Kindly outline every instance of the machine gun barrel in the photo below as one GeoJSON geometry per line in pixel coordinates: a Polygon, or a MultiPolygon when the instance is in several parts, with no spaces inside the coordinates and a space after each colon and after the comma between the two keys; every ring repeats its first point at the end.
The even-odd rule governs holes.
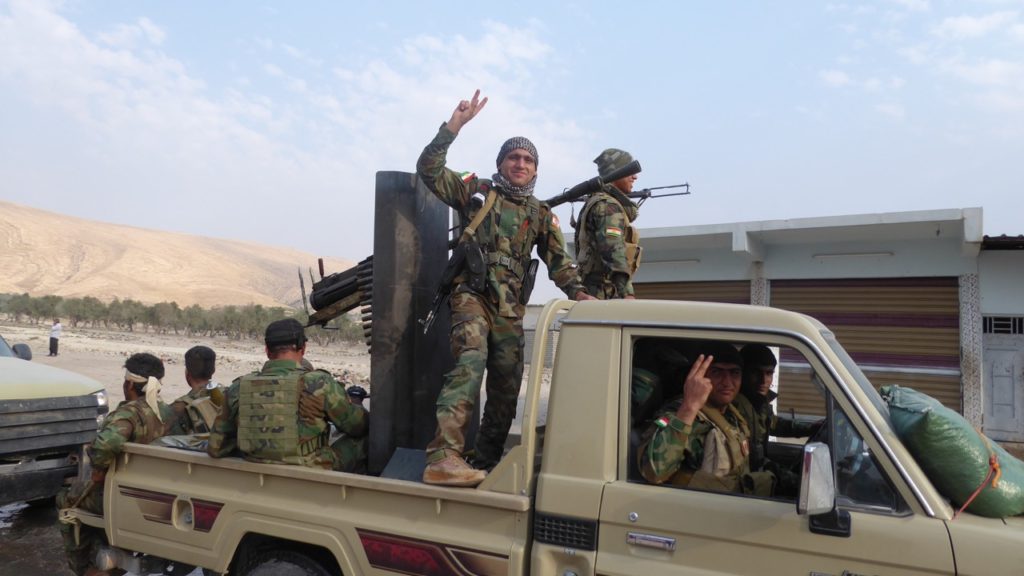
{"type": "Polygon", "coordinates": [[[637,204],[642,205],[644,201],[650,198],[658,198],[685,195],[690,195],[689,183],[682,183],[684,184],[650,187],[632,192],[626,195],[631,199],[638,200],[637,204]],[[672,193],[660,194],[654,194],[652,191],[668,189],[675,189],[684,187],[685,191],[672,193]]]}
{"type": "Polygon", "coordinates": [[[555,207],[566,202],[572,202],[580,199],[587,195],[600,190],[604,184],[612,182],[638,173],[642,170],[639,161],[635,160],[625,166],[608,174],[605,178],[597,177],[587,180],[578,184],[545,202],[551,207],[555,207]]]}

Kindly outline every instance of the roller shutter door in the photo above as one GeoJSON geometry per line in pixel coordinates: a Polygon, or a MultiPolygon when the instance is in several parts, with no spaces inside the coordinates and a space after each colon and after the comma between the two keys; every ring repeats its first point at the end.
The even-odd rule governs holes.
{"type": "MultiPolygon", "coordinates": [[[[816,317],[832,330],[840,342],[876,387],[892,383],[911,387],[934,397],[953,410],[962,411],[961,377],[960,372],[959,287],[957,277],[927,278],[812,280],[773,280],[770,285],[770,301],[772,306],[796,311],[816,317]]],[[[814,408],[804,402],[813,392],[801,359],[783,357],[780,380],[782,391],[779,400],[779,410],[814,413],[820,410],[820,402],[814,402],[814,408]]]]}
{"type": "Polygon", "coordinates": [[[709,281],[707,282],[675,282],[633,283],[636,297],[646,299],[693,301],[750,304],[750,281],[709,281]]]}

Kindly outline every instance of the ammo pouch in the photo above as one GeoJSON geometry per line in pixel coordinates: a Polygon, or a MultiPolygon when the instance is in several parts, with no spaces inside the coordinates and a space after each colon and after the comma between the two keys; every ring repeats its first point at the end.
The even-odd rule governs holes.
{"type": "Polygon", "coordinates": [[[539,259],[531,259],[528,265],[522,280],[522,287],[520,297],[520,304],[524,305],[528,304],[530,297],[535,285],[536,276],[539,265],[539,259]]]}
{"type": "Polygon", "coordinates": [[[483,252],[479,244],[475,240],[467,239],[460,244],[464,251],[465,261],[466,282],[472,291],[478,294],[484,294],[486,289],[487,266],[483,252]]]}

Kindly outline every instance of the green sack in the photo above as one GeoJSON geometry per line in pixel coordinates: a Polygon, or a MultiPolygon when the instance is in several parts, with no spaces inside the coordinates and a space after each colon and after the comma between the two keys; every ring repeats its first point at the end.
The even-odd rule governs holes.
{"type": "Polygon", "coordinates": [[[891,421],[896,433],[937,489],[959,509],[984,482],[984,487],[967,508],[969,512],[982,516],[999,518],[1024,514],[1024,463],[1009,454],[995,442],[983,436],[963,417],[934,399],[910,388],[892,385],[881,387],[881,394],[889,406],[891,421]],[[992,479],[985,481],[990,469],[990,454],[996,455],[1001,471],[1001,475],[996,486],[992,486],[992,479]]]}

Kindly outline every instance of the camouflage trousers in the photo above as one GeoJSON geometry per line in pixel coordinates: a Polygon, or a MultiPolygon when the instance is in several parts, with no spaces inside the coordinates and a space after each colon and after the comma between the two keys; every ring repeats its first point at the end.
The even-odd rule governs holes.
{"type": "Polygon", "coordinates": [[[355,473],[365,473],[367,464],[367,447],[368,436],[357,438],[346,435],[343,435],[324,449],[324,456],[330,460],[332,470],[355,473]]]}
{"type": "Polygon", "coordinates": [[[453,450],[461,455],[465,450],[465,430],[474,411],[486,368],[487,377],[486,384],[487,400],[475,448],[478,461],[485,466],[494,465],[501,457],[511,424],[515,416],[523,369],[523,349],[525,342],[521,319],[500,317],[494,307],[475,294],[459,293],[451,298],[452,322],[450,339],[455,365],[447,374],[436,404],[438,424],[437,436],[427,447],[428,456],[444,450],[453,450]]]}
{"type": "MultiPolygon", "coordinates": [[[[107,544],[105,533],[101,530],[84,525],[80,526],[79,542],[75,543],[75,530],[73,525],[58,523],[61,534],[68,565],[73,572],[81,576],[94,562],[95,555],[100,547],[107,544]]],[[[87,479],[76,479],[71,485],[62,489],[56,496],[56,506],[58,510],[72,506],[91,482],[87,479]]],[[[77,507],[98,514],[103,514],[103,485],[97,485],[79,502],[77,507]]]]}

